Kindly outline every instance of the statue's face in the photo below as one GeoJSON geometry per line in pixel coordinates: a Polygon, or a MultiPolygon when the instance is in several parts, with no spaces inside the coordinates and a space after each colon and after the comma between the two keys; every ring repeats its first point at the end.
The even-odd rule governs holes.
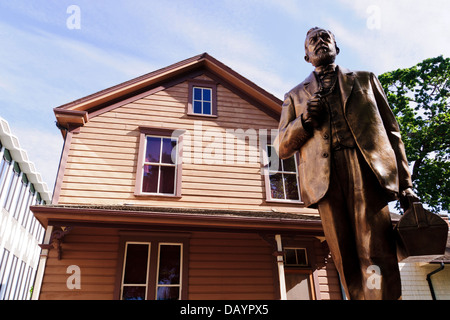
{"type": "Polygon", "coordinates": [[[333,38],[329,32],[325,30],[320,29],[312,32],[308,35],[305,41],[305,60],[315,66],[315,67],[329,64],[334,62],[339,50],[336,46],[335,42],[333,38]]]}

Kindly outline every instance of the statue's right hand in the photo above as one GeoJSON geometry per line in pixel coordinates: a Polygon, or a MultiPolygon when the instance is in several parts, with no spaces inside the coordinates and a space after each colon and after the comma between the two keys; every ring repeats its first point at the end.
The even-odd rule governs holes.
{"type": "Polygon", "coordinates": [[[304,117],[305,122],[309,123],[315,128],[319,126],[321,121],[319,120],[322,118],[323,114],[323,104],[320,98],[316,96],[312,98],[307,102],[307,104],[306,113],[304,117]]]}

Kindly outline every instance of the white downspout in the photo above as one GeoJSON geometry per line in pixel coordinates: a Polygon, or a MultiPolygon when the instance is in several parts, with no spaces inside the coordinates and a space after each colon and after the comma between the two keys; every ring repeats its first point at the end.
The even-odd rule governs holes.
{"type": "MultiPolygon", "coordinates": [[[[49,250],[47,249],[42,249],[42,250],[39,261],[38,269],[36,275],[35,281],[34,282],[32,296],[31,300],[39,300],[39,297],[41,289],[44,273],[49,250]]],[[[50,241],[51,235],[53,231],[53,226],[48,226],[45,234],[45,238],[44,239],[43,244],[50,244],[50,241]]]]}
{"type": "Polygon", "coordinates": [[[276,236],[275,234],[275,238],[277,245],[277,250],[278,252],[277,257],[278,271],[279,275],[280,291],[280,300],[287,300],[286,287],[285,278],[284,265],[282,252],[283,252],[281,237],[282,236],[277,234],[276,236]]]}

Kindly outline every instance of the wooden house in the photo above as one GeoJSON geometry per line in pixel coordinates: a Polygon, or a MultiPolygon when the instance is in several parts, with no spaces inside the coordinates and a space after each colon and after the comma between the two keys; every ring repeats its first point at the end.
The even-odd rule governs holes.
{"type": "Polygon", "coordinates": [[[342,299],[338,276],[325,241],[318,212],[304,207],[299,196],[295,158],[280,161],[271,147],[277,128],[282,102],[278,99],[211,56],[204,53],[53,109],[65,141],[52,204],[31,207],[35,215],[46,230],[33,299],[201,299],[232,300],[319,299],[342,299]]]}

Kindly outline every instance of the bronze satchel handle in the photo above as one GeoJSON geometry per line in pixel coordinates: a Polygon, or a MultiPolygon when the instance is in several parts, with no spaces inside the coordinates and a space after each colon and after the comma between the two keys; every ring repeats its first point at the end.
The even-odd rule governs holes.
{"type": "Polygon", "coordinates": [[[428,227],[428,222],[427,220],[425,211],[423,207],[422,203],[418,202],[414,202],[410,204],[410,207],[413,211],[415,215],[416,221],[419,229],[420,228],[424,228],[428,227]]]}

